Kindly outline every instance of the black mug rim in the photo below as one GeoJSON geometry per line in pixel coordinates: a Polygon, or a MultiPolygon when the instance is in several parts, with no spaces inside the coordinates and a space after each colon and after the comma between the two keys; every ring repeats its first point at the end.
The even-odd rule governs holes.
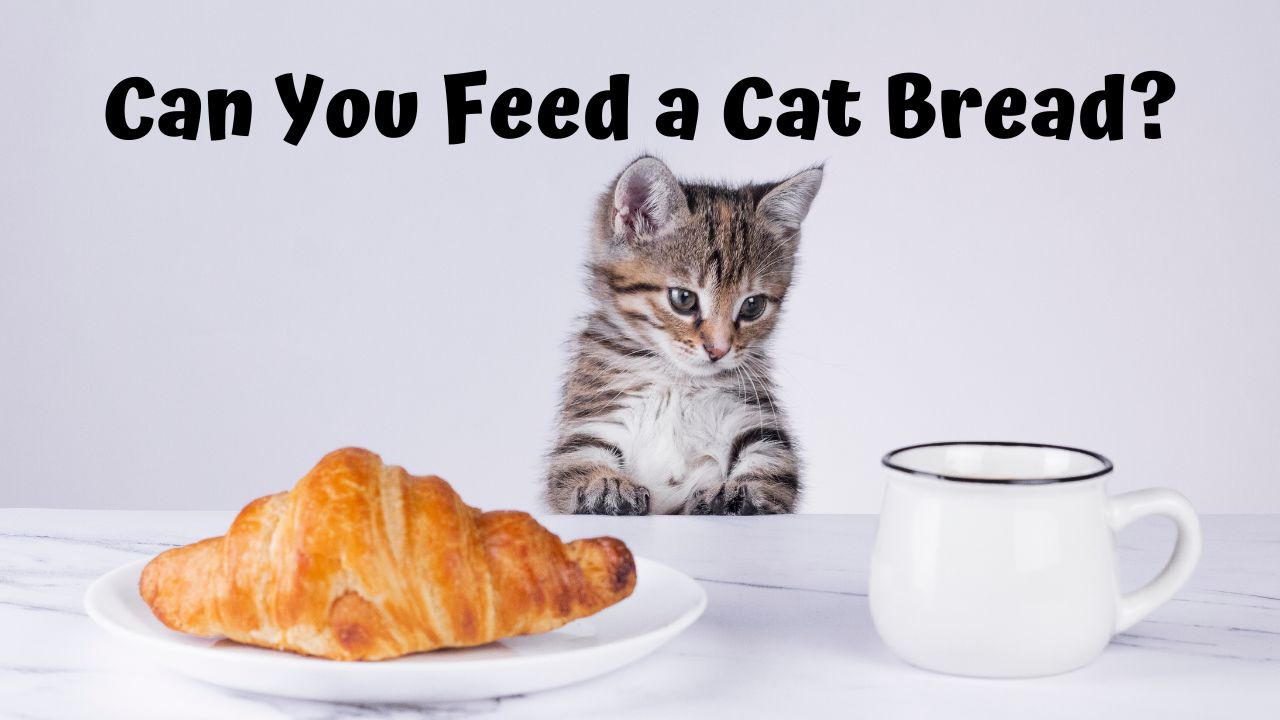
{"type": "Polygon", "coordinates": [[[1044,443],[1004,441],[944,441],[917,444],[898,448],[890,451],[882,457],[882,464],[891,469],[913,475],[948,481],[1008,485],[1041,485],[1088,480],[1108,474],[1114,469],[1113,463],[1106,457],[1096,452],[1076,447],[1044,443]],[[1102,468],[1096,471],[1081,475],[1038,478],[988,478],[968,476],[955,476],[918,470],[900,465],[893,461],[894,456],[912,450],[930,447],[965,446],[1026,447],[1061,450],[1084,454],[1102,463],[1102,468]]]}

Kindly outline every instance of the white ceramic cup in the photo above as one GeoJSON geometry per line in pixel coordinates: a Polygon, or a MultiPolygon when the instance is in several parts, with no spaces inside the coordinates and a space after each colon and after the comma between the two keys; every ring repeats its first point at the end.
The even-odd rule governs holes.
{"type": "Polygon", "coordinates": [[[958,442],[910,446],[885,455],[888,479],[871,565],[870,607],[875,627],[886,644],[900,657],[918,667],[951,674],[988,677],[1033,677],[1065,672],[1087,664],[1103,650],[1114,633],[1127,629],[1170,599],[1189,578],[1201,553],[1202,537],[1197,516],[1184,497],[1169,489],[1148,489],[1108,497],[1103,484],[1112,462],[1094,452],[1058,446],[1020,443],[958,442]],[[1165,514],[1177,524],[1177,542],[1167,566],[1153,581],[1133,593],[1120,594],[1114,533],[1139,517],[1165,514]]]}

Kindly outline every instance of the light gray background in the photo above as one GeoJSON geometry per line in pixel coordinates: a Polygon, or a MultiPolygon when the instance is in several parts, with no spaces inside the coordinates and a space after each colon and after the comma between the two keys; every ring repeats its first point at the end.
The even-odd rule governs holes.
{"type": "Polygon", "coordinates": [[[770,179],[822,160],[829,174],[805,229],[802,269],[777,346],[780,382],[805,450],[808,512],[876,511],[880,495],[879,455],[898,444],[944,439],[1005,438],[1083,445],[1114,457],[1113,490],[1172,485],[1206,512],[1280,512],[1280,380],[1280,254],[1273,203],[1278,195],[1276,3],[873,4],[725,3],[378,5],[345,10],[337,4],[4,3],[0,34],[0,428],[0,506],[230,508],[289,485],[328,449],[359,443],[414,471],[441,473],[477,506],[538,508],[541,459],[550,437],[565,339],[584,304],[579,268],[591,204],[608,179],[641,150],[655,151],[683,176],[770,179]],[[1113,71],[1132,75],[1152,67],[1173,75],[1179,89],[1161,111],[1165,140],[1143,140],[1138,96],[1128,95],[1125,141],[992,140],[971,111],[961,139],[896,140],[887,133],[884,79],[901,70],[927,73],[939,88],[1067,87],[1080,99],[1113,71]],[[487,69],[486,102],[504,87],[602,89],[610,72],[632,73],[630,141],[497,139],[477,120],[465,146],[446,145],[442,74],[487,69]],[[135,143],[112,139],[102,121],[105,98],[116,81],[136,73],[165,88],[246,88],[255,99],[252,136],[215,143],[151,136],[135,143]],[[863,91],[855,138],[734,140],[722,129],[721,98],[736,79],[763,74],[779,90],[845,78],[863,91]],[[324,99],[343,87],[419,92],[419,126],[405,139],[333,139],[316,120],[298,148],[280,141],[287,124],[271,79],[287,70],[326,78],[324,99]],[[691,86],[704,103],[697,141],[664,140],[651,127],[661,89],[691,86]]]}

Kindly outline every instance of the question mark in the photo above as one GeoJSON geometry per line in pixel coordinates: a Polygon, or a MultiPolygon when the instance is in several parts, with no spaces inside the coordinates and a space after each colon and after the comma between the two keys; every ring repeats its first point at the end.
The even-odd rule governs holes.
{"type": "MultiPolygon", "coordinates": [[[[1145,93],[1154,81],[1156,85],[1155,93],[1143,102],[1144,113],[1148,117],[1155,117],[1158,113],[1159,105],[1168,100],[1174,95],[1176,87],[1174,80],[1168,74],[1155,70],[1147,70],[1135,76],[1131,85],[1132,91],[1145,93]]],[[[1150,122],[1145,124],[1144,129],[1145,137],[1149,139],[1161,139],[1161,131],[1159,123],[1150,122]]]]}

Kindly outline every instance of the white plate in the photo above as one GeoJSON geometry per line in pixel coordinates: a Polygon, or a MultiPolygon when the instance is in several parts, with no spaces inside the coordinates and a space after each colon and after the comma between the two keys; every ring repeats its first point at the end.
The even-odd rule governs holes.
{"type": "Polygon", "coordinates": [[[706,594],[692,578],[659,563],[637,557],[637,585],[632,596],[596,614],[545,634],[512,638],[476,648],[442,650],[378,662],[338,662],[182,634],[162,626],[139,595],[138,582],[145,559],[114,570],[94,581],[86,593],[85,604],[89,616],[107,631],[134,643],[164,667],[206,682],[239,690],[309,699],[354,702],[446,702],[506,696],[553,688],[602,675],[649,654],[693,623],[706,607],[706,594]]]}

